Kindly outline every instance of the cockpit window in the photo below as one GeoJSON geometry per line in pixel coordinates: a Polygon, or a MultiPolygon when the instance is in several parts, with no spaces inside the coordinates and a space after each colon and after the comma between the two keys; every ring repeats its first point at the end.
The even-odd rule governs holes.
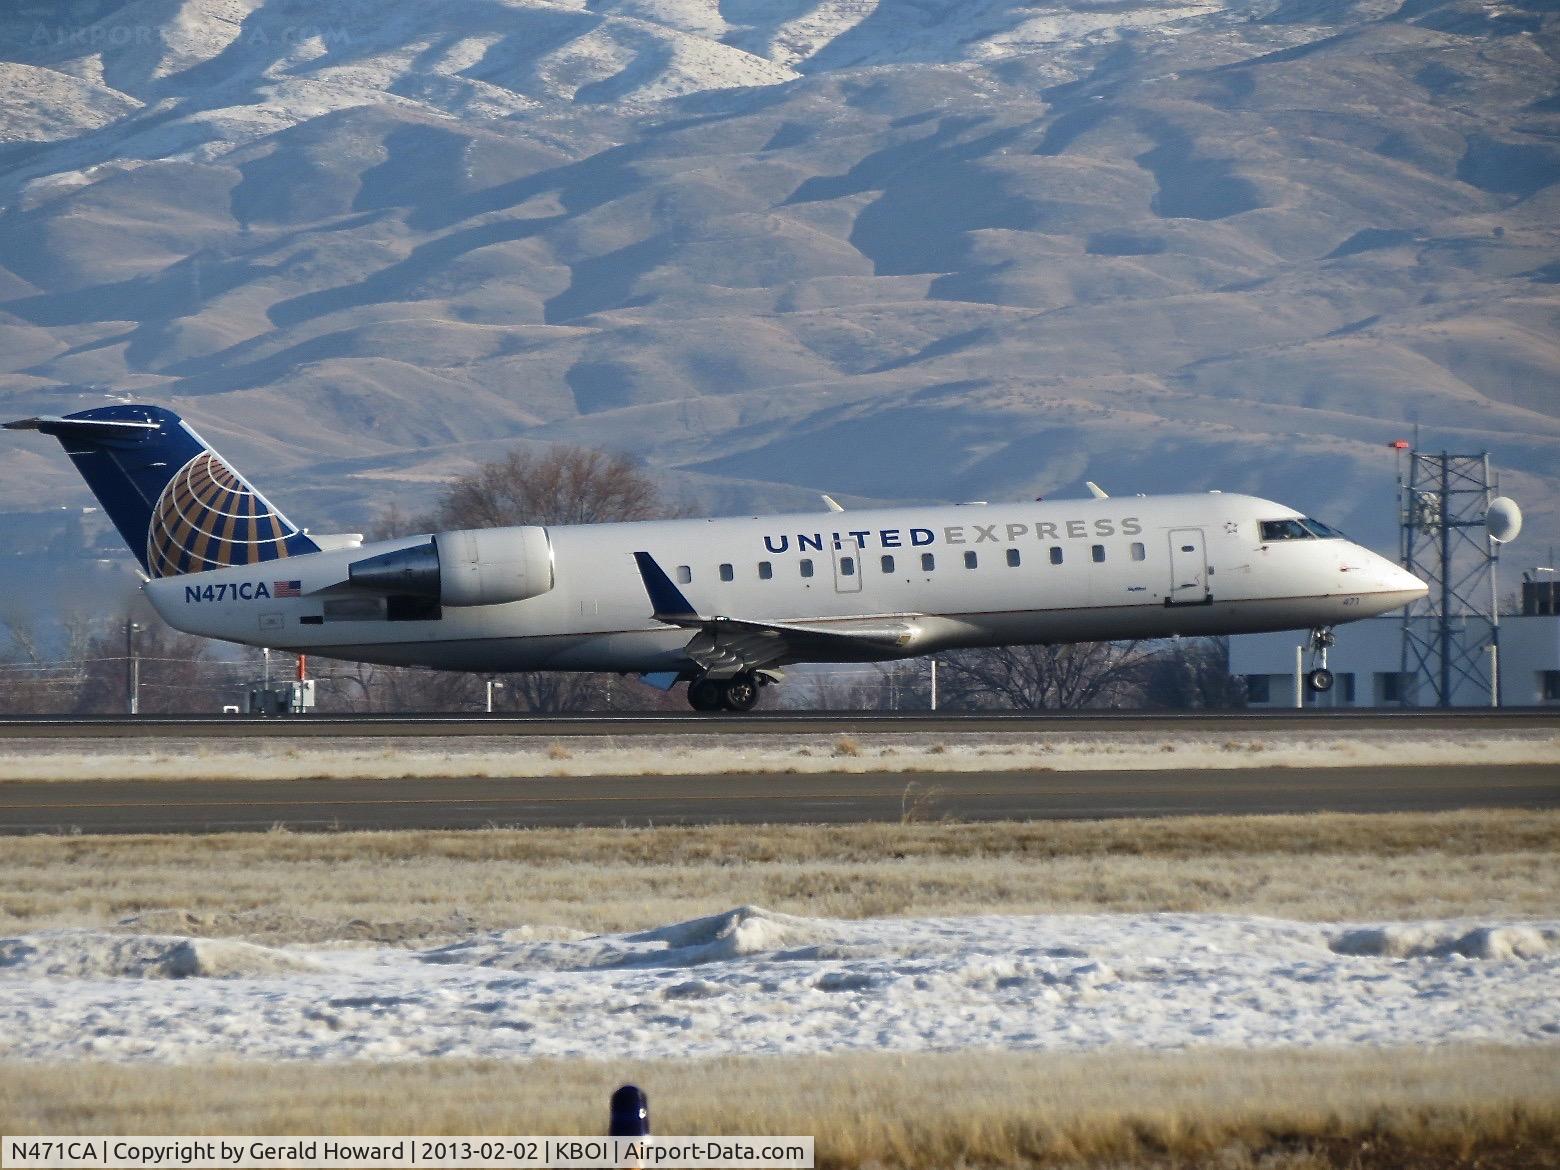
{"type": "Polygon", "coordinates": [[[1302,522],[1307,528],[1319,538],[1328,539],[1343,539],[1345,534],[1313,518],[1305,518],[1302,522]]]}
{"type": "Polygon", "coordinates": [[[1293,540],[1313,539],[1314,535],[1301,521],[1294,519],[1285,519],[1261,522],[1260,527],[1262,539],[1265,543],[1293,540]]]}

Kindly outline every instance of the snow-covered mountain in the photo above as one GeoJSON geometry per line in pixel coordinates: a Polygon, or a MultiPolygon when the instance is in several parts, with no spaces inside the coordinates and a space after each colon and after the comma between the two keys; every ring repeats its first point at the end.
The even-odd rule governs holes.
{"type": "MultiPolygon", "coordinates": [[[[1201,487],[1259,491],[1308,508],[1391,545],[1393,464],[1385,444],[1420,425],[1425,446],[1492,450],[1537,546],[1560,539],[1560,12],[1543,0],[1208,0],[1204,2],[933,0],[16,0],[0,9],[0,406],[12,415],[79,408],[118,393],[160,400],[186,413],[298,517],[353,528],[389,499],[415,509],[443,474],[516,442],[576,441],[632,450],[712,510],[809,505],[816,489],[858,501],[1054,494],[1095,478],[1118,493],[1201,487]]],[[[39,507],[83,496],[57,452],[12,440],[0,462],[0,510],[39,507]]]]}

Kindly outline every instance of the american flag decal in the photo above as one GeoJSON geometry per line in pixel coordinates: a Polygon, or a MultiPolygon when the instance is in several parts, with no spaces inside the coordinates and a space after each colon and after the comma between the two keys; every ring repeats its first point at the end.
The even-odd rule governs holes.
{"type": "Polygon", "coordinates": [[[289,581],[273,581],[272,597],[279,598],[297,598],[301,596],[301,581],[297,580],[289,581]]]}

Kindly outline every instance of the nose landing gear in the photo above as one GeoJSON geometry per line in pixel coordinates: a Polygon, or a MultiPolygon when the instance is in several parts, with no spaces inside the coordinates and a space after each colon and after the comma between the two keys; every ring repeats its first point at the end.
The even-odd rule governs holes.
{"type": "Polygon", "coordinates": [[[1335,642],[1333,627],[1319,627],[1311,631],[1309,650],[1314,667],[1306,674],[1306,686],[1314,694],[1326,693],[1334,686],[1335,677],[1328,667],[1328,651],[1335,642]]]}
{"type": "Polygon", "coordinates": [[[751,711],[757,704],[761,693],[762,679],[750,672],[743,672],[726,679],[715,679],[705,676],[694,679],[688,686],[688,701],[695,711],[705,712],[725,711],[740,713],[751,711]]]}

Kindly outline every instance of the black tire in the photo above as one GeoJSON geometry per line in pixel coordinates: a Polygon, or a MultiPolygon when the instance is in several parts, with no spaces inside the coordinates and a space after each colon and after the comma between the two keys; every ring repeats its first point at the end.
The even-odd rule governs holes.
{"type": "Polygon", "coordinates": [[[1310,672],[1307,676],[1307,686],[1314,693],[1324,693],[1330,690],[1334,684],[1334,674],[1326,668],[1318,668],[1310,672]]]}
{"type": "Polygon", "coordinates": [[[690,682],[687,694],[688,701],[694,710],[702,712],[713,712],[722,709],[723,689],[722,684],[714,680],[703,678],[690,682]]]}
{"type": "Polygon", "coordinates": [[[740,674],[725,682],[722,688],[721,703],[726,710],[737,713],[749,712],[757,705],[760,695],[760,685],[756,677],[750,674],[740,674]]]}

